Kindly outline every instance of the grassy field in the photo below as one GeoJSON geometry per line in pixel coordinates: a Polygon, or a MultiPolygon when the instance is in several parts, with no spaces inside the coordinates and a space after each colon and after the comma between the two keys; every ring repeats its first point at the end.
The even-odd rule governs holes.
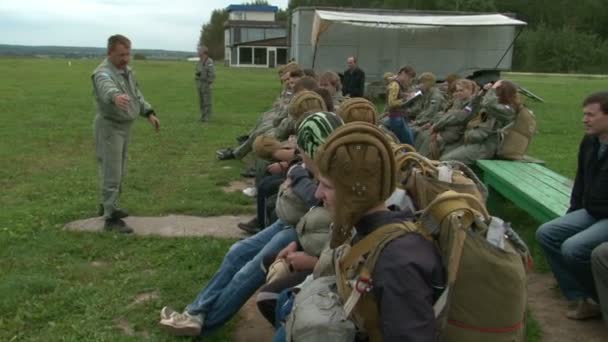
{"type": "MultiPolygon", "coordinates": [[[[64,60],[0,59],[0,164],[0,341],[23,340],[174,340],[158,329],[157,322],[159,309],[167,303],[180,308],[188,303],[214,272],[232,241],[205,238],[173,239],[64,232],[61,228],[66,222],[95,215],[98,198],[98,187],[92,135],[93,99],[91,94],[90,73],[99,61],[87,60],[73,61],[70,68],[64,60]],[[160,298],[141,304],[134,303],[137,294],[156,292],[160,298]],[[116,327],[128,321],[134,336],[129,336],[116,327]]],[[[234,137],[247,131],[259,114],[269,107],[280,89],[273,70],[218,69],[213,122],[206,125],[199,124],[193,77],[193,63],[137,61],[134,65],[143,93],[159,114],[163,131],[157,136],[143,119],[135,125],[130,150],[129,169],[120,203],[135,215],[161,215],[171,213],[206,215],[253,213],[253,201],[239,194],[225,194],[220,187],[238,178],[242,164],[238,161],[218,162],[213,155],[217,148],[235,145],[234,137]]],[[[571,178],[575,171],[575,157],[582,130],[580,106],[583,97],[592,91],[608,88],[608,80],[555,77],[508,76],[544,98],[548,103],[531,105],[539,119],[540,132],[533,144],[531,154],[547,161],[547,166],[571,178]]],[[[499,212],[530,240],[537,224],[507,202],[499,212]]],[[[230,325],[207,340],[230,341],[230,325]]],[[[530,340],[538,340],[538,329],[533,327],[530,340]]]]}

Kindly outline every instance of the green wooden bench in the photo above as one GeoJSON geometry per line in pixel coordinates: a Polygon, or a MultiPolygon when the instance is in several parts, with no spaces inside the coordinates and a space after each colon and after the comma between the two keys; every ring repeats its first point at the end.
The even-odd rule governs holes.
{"type": "Polygon", "coordinates": [[[525,211],[537,220],[544,223],[557,217],[564,215],[569,206],[570,196],[573,184],[571,180],[548,169],[541,164],[500,160],[479,160],[475,163],[482,172],[482,179],[486,186],[493,189],[525,211]]]}

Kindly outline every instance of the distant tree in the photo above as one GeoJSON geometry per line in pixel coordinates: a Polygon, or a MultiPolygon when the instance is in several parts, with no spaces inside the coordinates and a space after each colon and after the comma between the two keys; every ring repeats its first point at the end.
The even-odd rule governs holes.
{"type": "Polygon", "coordinates": [[[204,24],[201,29],[201,33],[199,38],[198,45],[205,45],[209,50],[209,54],[211,58],[219,60],[224,59],[224,24],[228,19],[228,12],[224,9],[217,9],[213,11],[209,22],[204,24]]]}
{"type": "Polygon", "coordinates": [[[148,58],[142,53],[135,53],[133,57],[134,60],[145,60],[148,58]]]}

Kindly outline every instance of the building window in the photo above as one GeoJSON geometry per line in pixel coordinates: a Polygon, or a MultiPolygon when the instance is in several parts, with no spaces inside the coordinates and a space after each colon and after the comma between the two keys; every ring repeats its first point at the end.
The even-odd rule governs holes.
{"type": "Polygon", "coordinates": [[[255,48],[254,51],[254,64],[257,65],[267,65],[267,49],[265,48],[255,48]]]}
{"type": "Polygon", "coordinates": [[[287,49],[285,48],[277,48],[277,63],[278,65],[282,65],[287,64],[287,59],[288,61],[287,54],[287,49]]]}
{"type": "Polygon", "coordinates": [[[238,55],[237,48],[233,48],[235,47],[231,48],[230,59],[231,57],[230,64],[232,65],[236,65],[238,64],[237,57],[238,55]]]}
{"type": "Polygon", "coordinates": [[[239,47],[239,64],[253,64],[253,52],[251,47],[239,47]]]}

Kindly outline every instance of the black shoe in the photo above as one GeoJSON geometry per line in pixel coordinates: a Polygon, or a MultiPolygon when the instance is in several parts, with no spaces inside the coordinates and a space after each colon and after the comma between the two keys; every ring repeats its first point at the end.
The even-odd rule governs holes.
{"type": "Polygon", "coordinates": [[[241,135],[236,138],[237,143],[240,145],[247,141],[249,139],[249,135],[241,135]]]}
{"type": "Polygon", "coordinates": [[[128,234],[133,233],[133,229],[128,226],[122,219],[106,219],[104,225],[104,230],[107,231],[113,231],[124,234],[128,234]]]}
{"type": "Polygon", "coordinates": [[[245,223],[241,223],[243,222],[237,224],[238,228],[252,235],[257,233],[262,230],[261,229],[258,222],[257,218],[254,218],[248,222],[245,223]]]}
{"type": "Polygon", "coordinates": [[[114,219],[116,220],[125,218],[129,216],[128,212],[124,209],[120,209],[118,208],[114,210],[110,216],[110,219],[114,219]]]}
{"type": "Polygon", "coordinates": [[[256,176],[256,172],[255,168],[247,168],[240,173],[242,177],[251,178],[257,177],[256,176]]]}
{"type": "Polygon", "coordinates": [[[216,151],[217,159],[220,160],[226,160],[235,159],[232,149],[228,148],[230,149],[225,149],[216,151]]]}

